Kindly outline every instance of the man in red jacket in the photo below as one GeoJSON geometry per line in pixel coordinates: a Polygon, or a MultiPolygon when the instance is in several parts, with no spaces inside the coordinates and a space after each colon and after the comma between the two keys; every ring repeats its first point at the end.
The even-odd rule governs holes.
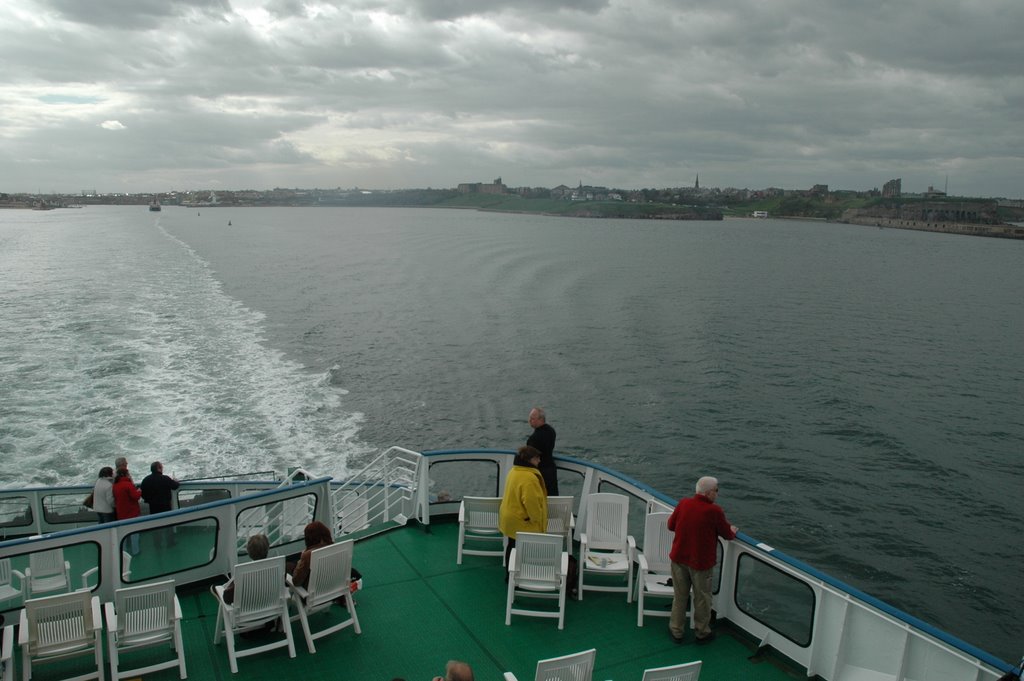
{"type": "Polygon", "coordinates": [[[689,595],[692,586],[694,603],[694,626],[697,643],[707,643],[715,637],[710,627],[712,599],[712,570],[717,560],[717,537],[729,540],[736,538],[737,527],[729,524],[721,507],[714,503],[718,495],[719,487],[717,478],[706,476],[698,480],[694,497],[682,498],[668,520],[668,530],[675,532],[669,556],[672,562],[672,578],[674,594],[669,626],[672,637],[678,644],[683,641],[689,595]]]}

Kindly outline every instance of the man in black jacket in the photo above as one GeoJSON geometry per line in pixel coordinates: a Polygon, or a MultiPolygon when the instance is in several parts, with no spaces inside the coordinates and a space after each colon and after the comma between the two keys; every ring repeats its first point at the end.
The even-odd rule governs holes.
{"type": "Polygon", "coordinates": [[[558,486],[556,468],[553,457],[556,435],[554,428],[547,424],[545,411],[541,408],[535,407],[530,411],[528,419],[529,425],[535,429],[527,441],[527,445],[534,447],[541,452],[541,459],[538,468],[543,476],[548,496],[558,496],[558,486]]]}
{"type": "MultiPolygon", "coordinates": [[[[163,465],[157,460],[151,464],[151,474],[145,477],[140,486],[142,498],[149,506],[150,514],[160,513],[172,510],[172,492],[179,488],[179,482],[172,478],[163,474],[163,465]]],[[[172,547],[176,544],[172,528],[168,528],[168,545],[172,547]]],[[[164,532],[159,532],[154,535],[156,546],[162,546],[164,532]]]]}

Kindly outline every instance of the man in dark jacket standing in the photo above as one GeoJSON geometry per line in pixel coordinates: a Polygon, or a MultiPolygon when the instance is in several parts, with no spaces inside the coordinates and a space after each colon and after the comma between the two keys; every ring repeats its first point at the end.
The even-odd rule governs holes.
{"type": "MultiPolygon", "coordinates": [[[[150,514],[160,513],[172,510],[172,492],[179,488],[179,482],[172,478],[163,474],[163,465],[157,460],[151,464],[151,474],[145,477],[140,486],[142,498],[149,506],[150,514]]],[[[176,544],[173,533],[173,528],[168,528],[168,545],[172,546],[176,544]]],[[[156,533],[155,538],[157,546],[163,545],[163,533],[156,533]]]]}
{"type": "Polygon", "coordinates": [[[556,435],[554,428],[547,424],[545,411],[541,408],[535,407],[530,411],[528,419],[529,425],[535,429],[529,437],[526,444],[540,451],[541,455],[540,463],[538,467],[544,480],[548,496],[559,496],[556,467],[553,457],[556,435]]]}
{"type": "Polygon", "coordinates": [[[717,537],[729,540],[735,539],[737,528],[727,521],[723,510],[715,503],[719,490],[718,479],[709,476],[698,479],[695,495],[681,500],[667,521],[669,530],[675,532],[669,556],[672,562],[671,568],[674,594],[669,627],[673,639],[679,644],[683,641],[689,595],[692,586],[693,594],[694,626],[697,643],[706,643],[715,638],[710,626],[712,603],[711,577],[713,568],[717,561],[717,537]]]}

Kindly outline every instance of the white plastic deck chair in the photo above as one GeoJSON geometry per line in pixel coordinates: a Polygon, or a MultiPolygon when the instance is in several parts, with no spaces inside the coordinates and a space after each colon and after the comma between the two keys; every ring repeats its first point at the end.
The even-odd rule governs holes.
{"type": "Polygon", "coordinates": [[[182,618],[181,607],[175,593],[173,579],[150,584],[119,589],[115,592],[114,602],[104,603],[107,633],[108,651],[113,681],[142,676],[156,671],[178,667],[180,679],[187,677],[180,622],[182,618]],[[175,655],[172,659],[133,669],[120,669],[120,653],[155,646],[168,643],[175,655]]]}
{"type": "MultiPolygon", "coordinates": [[[[596,648],[577,653],[538,661],[535,676],[535,681],[591,681],[592,677],[596,654],[596,648]]],[[[510,672],[504,672],[504,681],[518,681],[515,675],[510,672]]]]}
{"type": "Polygon", "coordinates": [[[627,602],[632,603],[632,562],[636,546],[635,539],[627,532],[629,501],[625,495],[612,493],[594,493],[587,496],[585,530],[580,536],[580,546],[578,598],[583,600],[584,590],[626,593],[627,602]],[[623,575],[626,586],[603,584],[585,584],[585,578],[587,574],[605,576],[623,575]]]}
{"type": "Polygon", "coordinates": [[[702,660],[693,662],[657,668],[646,669],[643,674],[642,681],[698,681],[702,664],[702,660]]]}
{"type": "Polygon", "coordinates": [[[24,571],[27,584],[27,597],[31,598],[37,594],[67,591],[70,587],[70,563],[65,560],[62,547],[50,550],[33,552],[29,557],[29,567],[24,571]]]}
{"type": "Polygon", "coordinates": [[[357,634],[362,634],[350,588],[354,541],[348,540],[317,549],[311,552],[309,583],[306,587],[296,586],[289,581],[289,585],[292,595],[292,601],[298,614],[292,617],[300,620],[310,654],[316,653],[314,640],[352,626],[357,634]],[[348,619],[315,632],[310,629],[309,615],[328,609],[339,596],[347,596],[345,602],[349,615],[348,619]]]}
{"type": "Polygon", "coordinates": [[[20,598],[24,596],[24,591],[26,583],[25,576],[20,572],[12,568],[10,559],[0,559],[0,605],[15,598],[20,598]],[[17,586],[15,586],[15,578],[17,581],[17,586]]]}
{"type": "Polygon", "coordinates": [[[671,585],[671,562],[669,555],[674,534],[667,528],[667,521],[671,514],[667,512],[656,512],[646,515],[643,550],[636,552],[636,560],[639,566],[636,585],[638,609],[637,626],[643,627],[645,615],[663,617],[668,617],[672,614],[669,608],[652,609],[647,607],[646,599],[652,597],[659,599],[672,599],[675,591],[671,585]]]}
{"type": "Polygon", "coordinates": [[[559,630],[564,629],[564,619],[568,572],[568,553],[563,549],[564,537],[560,535],[520,532],[516,536],[516,543],[510,555],[505,624],[510,626],[512,614],[557,619],[559,630]],[[517,596],[527,598],[558,599],[558,611],[531,609],[513,606],[517,596]]]}
{"type": "Polygon", "coordinates": [[[296,654],[288,611],[289,593],[285,580],[285,556],[278,556],[240,564],[235,567],[233,578],[234,588],[233,604],[224,603],[225,585],[214,586],[212,590],[218,602],[218,614],[215,626],[214,644],[219,644],[222,635],[226,638],[230,665],[232,673],[238,673],[237,659],[284,647],[288,649],[289,657],[294,658],[296,654]],[[284,639],[239,651],[235,645],[235,634],[258,628],[274,620],[278,621],[285,634],[284,639]]]}
{"type": "Polygon", "coordinates": [[[465,496],[461,501],[458,519],[459,527],[457,554],[457,564],[461,565],[463,555],[500,556],[504,561],[504,537],[498,529],[498,518],[502,497],[483,497],[465,496]],[[497,543],[498,548],[481,548],[479,544],[490,544],[497,543]],[[468,548],[468,543],[478,548],[468,548]]]}
{"type": "Polygon", "coordinates": [[[566,537],[566,550],[572,552],[572,538],[575,527],[575,519],[573,515],[573,506],[574,498],[570,496],[551,496],[547,498],[548,514],[548,520],[546,532],[550,534],[560,534],[566,537]]]}
{"type": "Polygon", "coordinates": [[[102,624],[99,599],[87,591],[81,590],[69,593],[27,600],[20,616],[19,642],[22,652],[22,680],[27,681],[31,680],[33,664],[65,659],[85,655],[95,655],[96,671],[74,677],[63,681],[86,681],[92,679],[104,681],[105,676],[102,646],[102,624]]]}
{"type": "Polygon", "coordinates": [[[350,534],[364,529],[369,526],[369,503],[367,499],[354,492],[349,492],[340,497],[338,516],[340,516],[339,534],[350,534]]]}

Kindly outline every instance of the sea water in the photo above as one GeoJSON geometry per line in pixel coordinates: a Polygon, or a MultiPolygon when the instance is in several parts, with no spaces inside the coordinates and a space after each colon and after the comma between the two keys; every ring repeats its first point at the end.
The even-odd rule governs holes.
{"type": "Polygon", "coordinates": [[[91,206],[77,211],[1,211],[0,219],[0,485],[84,483],[122,454],[141,472],[156,458],[179,478],[301,465],[319,472],[344,475],[347,460],[398,445],[416,449],[478,446],[512,448],[525,441],[529,408],[543,405],[559,435],[556,451],[611,466],[672,496],[689,495],[699,475],[717,475],[721,482],[720,504],[741,530],[995,654],[1015,660],[1024,650],[1019,624],[1022,530],[1020,455],[1024,445],[1024,244],[1012,241],[786,220],[683,222],[575,219],[431,209],[201,209],[91,206]]]}

